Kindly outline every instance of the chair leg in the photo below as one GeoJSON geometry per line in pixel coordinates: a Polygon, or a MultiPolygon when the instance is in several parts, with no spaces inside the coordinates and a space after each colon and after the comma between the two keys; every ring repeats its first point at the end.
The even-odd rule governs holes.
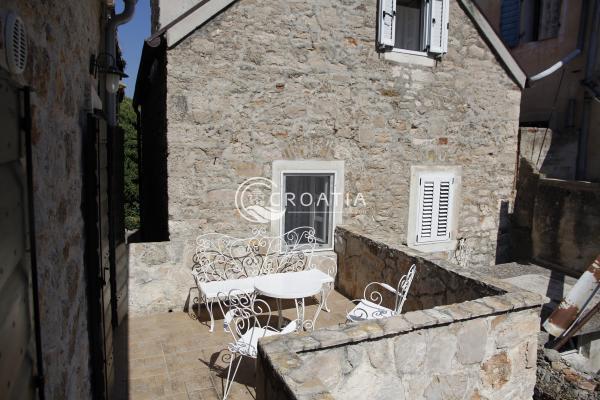
{"type": "MultiPolygon", "coordinates": [[[[192,287],[189,289],[188,296],[189,300],[188,304],[188,308],[187,313],[188,311],[188,316],[192,319],[197,319],[197,316],[194,315],[193,304],[194,306],[194,300],[192,297],[192,290],[197,290],[197,288],[196,287],[192,287]]],[[[199,313],[199,308],[198,311],[199,313]]]]}
{"type": "Polygon", "coordinates": [[[205,299],[205,305],[209,314],[210,318],[210,327],[209,332],[213,332],[214,330],[214,324],[213,305],[214,301],[213,299],[207,300],[209,299],[205,299]]]}
{"type": "Polygon", "coordinates": [[[242,357],[241,355],[232,354],[232,358],[229,364],[226,380],[223,391],[223,400],[226,400],[230,392],[233,381],[241,363],[242,357]],[[237,365],[232,369],[234,363],[237,365]]]}
{"type": "Polygon", "coordinates": [[[322,292],[321,301],[322,305],[322,309],[329,313],[331,311],[330,310],[327,304],[327,300],[333,289],[333,283],[327,284],[328,288],[324,291],[322,292]]]}

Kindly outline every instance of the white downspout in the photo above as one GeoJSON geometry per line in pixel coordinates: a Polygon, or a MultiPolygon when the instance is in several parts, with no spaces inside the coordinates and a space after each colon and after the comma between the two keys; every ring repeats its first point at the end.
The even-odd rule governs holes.
{"type": "Polygon", "coordinates": [[[527,83],[535,82],[552,74],[565,66],[582,53],[585,43],[585,37],[587,28],[588,10],[589,5],[588,2],[582,2],[580,16],[580,22],[578,35],[576,48],[570,53],[562,59],[548,68],[528,78],[527,83]]]}
{"type": "MultiPolygon", "coordinates": [[[[124,0],[125,7],[122,13],[114,15],[111,17],[106,27],[105,46],[105,51],[112,60],[116,60],[117,55],[116,52],[117,44],[116,39],[118,26],[129,22],[133,17],[137,0],[124,0]]],[[[106,92],[105,101],[105,107],[108,127],[109,129],[117,125],[116,108],[116,93],[113,94],[106,92]]]]}
{"type": "Polygon", "coordinates": [[[561,60],[543,71],[535,75],[528,78],[529,81],[534,82],[538,80],[542,79],[550,75],[558,70],[567,64],[580,54],[581,54],[581,50],[578,48],[565,57],[561,60]]]}

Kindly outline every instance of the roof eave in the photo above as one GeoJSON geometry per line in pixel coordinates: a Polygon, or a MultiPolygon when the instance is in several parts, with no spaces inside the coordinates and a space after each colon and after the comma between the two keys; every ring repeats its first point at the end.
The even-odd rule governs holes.
{"type": "Polygon", "coordinates": [[[478,29],[480,33],[503,64],[508,73],[513,79],[518,86],[522,89],[526,88],[527,80],[527,75],[510,52],[493,28],[485,16],[478,7],[472,0],[458,0],[464,10],[478,29]]]}

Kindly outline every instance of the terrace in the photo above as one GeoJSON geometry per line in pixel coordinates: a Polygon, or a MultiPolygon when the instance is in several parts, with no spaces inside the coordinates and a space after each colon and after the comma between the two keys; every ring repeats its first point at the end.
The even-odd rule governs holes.
{"type": "MultiPolygon", "coordinates": [[[[393,392],[396,398],[418,399],[467,397],[479,395],[486,398],[530,398],[535,384],[539,314],[544,297],[518,288],[506,282],[481,275],[438,258],[429,257],[383,237],[375,237],[345,228],[336,229],[335,246],[338,267],[334,291],[328,301],[331,312],[321,312],[314,331],[264,338],[259,341],[258,360],[244,358],[228,399],[285,399],[386,398],[393,392]],[[394,285],[413,263],[417,265],[417,272],[401,316],[371,321],[345,324],[345,315],[351,304],[349,299],[360,298],[365,285],[374,280],[394,285]]],[[[217,314],[214,333],[209,332],[207,315],[202,311],[196,320],[181,312],[131,318],[116,341],[128,351],[121,370],[117,370],[117,383],[123,398],[140,399],[221,399],[228,356],[227,344],[232,341],[231,335],[223,331],[222,316],[217,314]]],[[[283,304],[284,317],[293,320],[296,310],[292,302],[283,304]]],[[[316,301],[307,306],[308,316],[316,311],[316,301]]],[[[384,298],[384,304],[389,304],[392,298],[384,298]]]]}

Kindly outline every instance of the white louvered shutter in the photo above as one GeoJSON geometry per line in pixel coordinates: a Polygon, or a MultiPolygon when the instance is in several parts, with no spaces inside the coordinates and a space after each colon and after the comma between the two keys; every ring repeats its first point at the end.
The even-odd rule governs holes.
{"type": "Polygon", "coordinates": [[[379,0],[379,19],[378,23],[379,27],[378,32],[378,43],[379,47],[393,47],[395,43],[396,0],[379,0]]]}
{"type": "Polygon", "coordinates": [[[429,31],[429,52],[442,54],[447,52],[448,34],[449,12],[449,0],[429,0],[431,4],[430,8],[429,31]]]}
{"type": "Polygon", "coordinates": [[[419,182],[419,204],[417,220],[417,243],[427,243],[432,242],[447,241],[451,239],[450,231],[451,227],[452,210],[454,195],[454,178],[453,174],[445,173],[430,173],[421,175],[419,182]]]}

